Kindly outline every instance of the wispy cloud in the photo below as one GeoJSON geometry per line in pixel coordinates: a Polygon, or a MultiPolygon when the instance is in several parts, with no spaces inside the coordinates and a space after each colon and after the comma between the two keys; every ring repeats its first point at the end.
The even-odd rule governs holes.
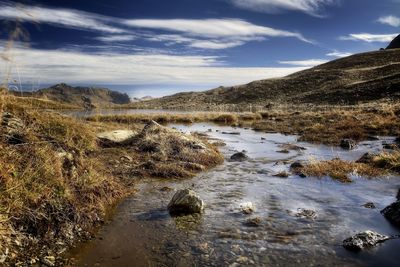
{"type": "Polygon", "coordinates": [[[235,39],[236,41],[251,40],[251,38],[268,37],[293,37],[305,42],[311,42],[299,33],[284,30],[276,29],[269,27],[256,25],[240,19],[135,19],[133,20],[126,20],[124,23],[128,26],[137,28],[162,30],[171,32],[180,33],[193,37],[210,38],[216,38],[235,39]]]}
{"type": "Polygon", "coordinates": [[[131,41],[137,39],[137,36],[133,35],[109,35],[107,36],[102,36],[94,38],[96,39],[103,42],[124,42],[131,41]]]}
{"type": "Polygon", "coordinates": [[[350,34],[346,36],[343,36],[339,37],[339,40],[347,40],[358,41],[362,41],[370,43],[374,42],[378,42],[385,43],[390,42],[399,34],[376,34],[364,33],[360,33],[358,34],[350,34]]]}
{"type": "Polygon", "coordinates": [[[12,3],[8,1],[0,1],[0,19],[4,19],[26,21],[40,23],[45,23],[70,28],[74,28],[84,30],[91,30],[112,33],[121,33],[125,31],[121,28],[107,25],[113,21],[113,19],[108,17],[71,9],[50,8],[35,6],[30,6],[12,3]]]}
{"type": "Polygon", "coordinates": [[[335,57],[339,58],[346,57],[353,55],[353,53],[348,52],[344,52],[336,51],[336,50],[332,52],[326,54],[326,56],[335,57]]]}
{"type": "Polygon", "coordinates": [[[230,0],[234,5],[240,8],[246,9],[258,12],[273,13],[279,12],[283,10],[291,10],[303,12],[315,16],[321,16],[320,12],[325,6],[334,4],[338,2],[337,0],[230,0]]]}
{"type": "MultiPolygon", "coordinates": [[[[248,82],[254,80],[287,75],[304,68],[292,67],[273,68],[233,67],[227,65],[222,58],[211,56],[202,56],[155,54],[141,54],[95,53],[86,53],[79,50],[50,50],[30,49],[19,45],[13,51],[13,67],[18,63],[18,74],[23,78],[23,82],[36,81],[48,84],[62,82],[86,84],[104,84],[149,85],[155,84],[174,85],[191,85],[195,86],[206,85],[211,87],[221,85],[233,85],[248,82]]],[[[4,62],[0,59],[2,65],[9,62],[4,62]]]]}
{"type": "Polygon", "coordinates": [[[377,20],[379,23],[389,25],[395,27],[399,27],[400,25],[400,18],[392,15],[388,15],[390,16],[385,16],[381,17],[377,20]]]}
{"type": "Polygon", "coordinates": [[[278,61],[279,64],[288,65],[299,66],[308,67],[312,67],[318,65],[323,64],[327,62],[327,60],[321,59],[308,59],[304,60],[298,60],[282,61],[278,61]]]}
{"type": "Polygon", "coordinates": [[[143,19],[133,19],[129,20],[105,16],[93,13],[70,9],[51,8],[39,6],[17,5],[10,2],[0,0],[0,19],[7,20],[15,20],[26,21],[36,23],[43,23],[55,26],[83,30],[95,31],[102,34],[95,39],[105,42],[127,42],[139,39],[150,41],[164,42],[168,45],[179,44],[183,44],[193,48],[210,49],[225,49],[240,46],[251,41],[259,41],[274,37],[289,37],[296,38],[304,42],[313,43],[301,34],[296,32],[272,28],[253,24],[244,20],[238,19],[143,19]],[[147,34],[142,31],[144,29],[152,33],[147,34]],[[166,33],[159,33],[163,31],[166,33]]]}

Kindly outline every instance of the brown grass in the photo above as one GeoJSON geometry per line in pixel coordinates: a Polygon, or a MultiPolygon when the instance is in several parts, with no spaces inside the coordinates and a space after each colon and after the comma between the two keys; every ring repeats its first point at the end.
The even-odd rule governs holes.
{"type": "Polygon", "coordinates": [[[210,113],[198,112],[199,113],[193,112],[195,113],[169,114],[143,114],[121,115],[101,115],[95,116],[88,118],[89,121],[100,122],[112,122],[128,124],[141,123],[147,123],[153,120],[161,124],[175,123],[179,123],[188,124],[199,122],[212,122],[226,124],[230,125],[234,125],[241,121],[253,121],[261,119],[261,115],[254,113],[228,113],[208,112],[210,113]]]}
{"type": "Polygon", "coordinates": [[[370,165],[362,163],[358,163],[346,161],[339,159],[333,159],[326,161],[312,161],[308,164],[301,170],[304,174],[308,176],[319,177],[319,178],[323,177],[328,176],[335,180],[339,181],[343,183],[348,183],[352,182],[349,174],[356,174],[368,178],[384,175],[388,173],[386,170],[380,169],[370,165]]]}

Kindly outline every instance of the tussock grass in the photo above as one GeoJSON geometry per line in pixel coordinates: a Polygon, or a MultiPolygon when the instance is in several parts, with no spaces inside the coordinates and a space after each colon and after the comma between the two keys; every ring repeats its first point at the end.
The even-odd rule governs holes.
{"type": "Polygon", "coordinates": [[[116,178],[110,175],[97,159],[90,157],[91,151],[98,149],[94,131],[85,123],[61,116],[28,108],[13,101],[3,102],[2,111],[7,111],[24,122],[23,139],[19,144],[10,144],[5,137],[4,127],[0,127],[0,242],[0,252],[4,254],[5,248],[9,249],[8,262],[29,260],[29,255],[38,253],[42,245],[46,244],[49,246],[59,239],[66,243],[73,242],[73,237],[83,233],[77,229],[87,229],[93,226],[104,214],[107,207],[128,192],[116,178]]]}
{"type": "Polygon", "coordinates": [[[392,152],[383,152],[373,158],[372,163],[376,166],[380,168],[384,168],[392,171],[399,172],[400,172],[400,150],[396,150],[392,152]]]}
{"type": "Polygon", "coordinates": [[[352,182],[350,175],[354,174],[369,178],[383,175],[388,173],[386,170],[376,168],[370,165],[362,163],[358,163],[346,161],[339,159],[334,159],[326,161],[312,161],[303,168],[302,169],[303,173],[308,176],[319,177],[323,177],[328,176],[335,180],[339,181],[343,183],[348,183],[352,182]]]}

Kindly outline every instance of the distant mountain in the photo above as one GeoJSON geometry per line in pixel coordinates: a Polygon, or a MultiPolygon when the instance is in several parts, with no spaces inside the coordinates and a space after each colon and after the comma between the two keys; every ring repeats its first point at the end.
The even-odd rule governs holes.
{"type": "Polygon", "coordinates": [[[399,35],[393,40],[392,41],[386,49],[396,49],[400,48],[400,35],[399,35]]]}
{"type": "MultiPolygon", "coordinates": [[[[83,106],[87,108],[92,108],[98,106],[107,106],[117,104],[128,104],[131,102],[129,97],[127,94],[114,91],[106,88],[86,87],[75,87],[62,83],[53,86],[30,93],[24,93],[25,96],[33,96],[33,97],[49,99],[57,102],[73,104],[79,106],[83,106]]],[[[20,95],[19,91],[17,94],[20,95]]]]}
{"type": "Polygon", "coordinates": [[[270,79],[255,81],[245,85],[218,88],[202,92],[193,92],[179,93],[174,95],[132,104],[137,108],[153,108],[203,110],[211,109],[246,110],[253,106],[264,107],[271,104],[298,104],[302,103],[323,104],[352,104],[388,98],[400,99],[400,49],[389,49],[380,51],[358,54],[332,61],[282,78],[270,79]]]}
{"type": "Polygon", "coordinates": [[[154,99],[152,96],[143,96],[145,97],[138,98],[136,97],[131,100],[134,102],[146,101],[154,99]]]}

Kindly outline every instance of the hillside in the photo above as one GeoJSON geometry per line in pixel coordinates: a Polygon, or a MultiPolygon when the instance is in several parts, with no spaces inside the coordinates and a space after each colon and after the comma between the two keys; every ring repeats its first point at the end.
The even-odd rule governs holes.
{"type": "Polygon", "coordinates": [[[335,60],[282,78],[270,79],[255,81],[245,85],[218,88],[202,92],[193,92],[181,93],[161,98],[133,104],[134,107],[141,108],[192,109],[194,110],[221,109],[229,110],[244,109],[248,110],[250,105],[261,107],[275,103],[284,104],[300,104],[304,103],[321,104],[354,104],[387,98],[396,99],[400,98],[400,48],[358,54],[335,60]]]}
{"type": "MultiPolygon", "coordinates": [[[[87,108],[91,108],[99,106],[108,106],[116,104],[127,104],[131,102],[129,97],[127,94],[114,91],[105,88],[85,87],[73,87],[63,83],[53,86],[30,93],[24,93],[23,96],[30,96],[38,98],[47,99],[58,102],[72,104],[78,106],[83,106],[87,108]]],[[[21,95],[18,91],[13,93],[17,95],[21,95]]]]}

